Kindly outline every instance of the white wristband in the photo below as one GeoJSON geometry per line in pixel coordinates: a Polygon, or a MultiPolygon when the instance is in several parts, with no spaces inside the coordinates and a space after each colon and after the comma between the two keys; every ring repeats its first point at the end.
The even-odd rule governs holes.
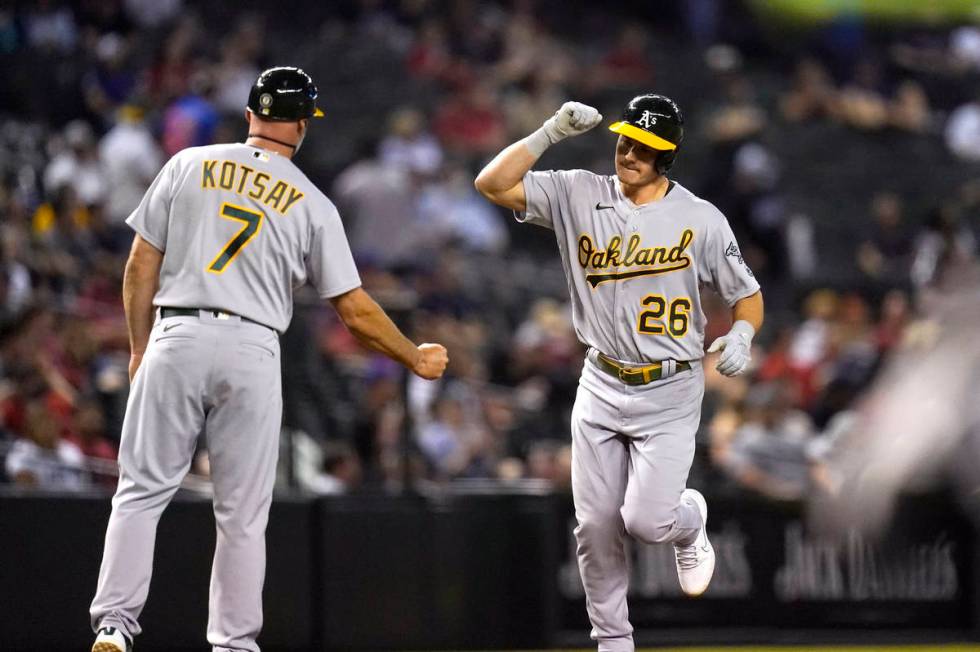
{"type": "Polygon", "coordinates": [[[542,127],[526,137],[524,141],[525,145],[532,155],[538,158],[553,144],[544,127],[542,127]]]}
{"type": "Polygon", "coordinates": [[[734,322],[730,330],[730,333],[740,335],[745,335],[749,343],[751,342],[756,332],[754,327],[748,322],[744,320],[739,320],[734,322]]]}

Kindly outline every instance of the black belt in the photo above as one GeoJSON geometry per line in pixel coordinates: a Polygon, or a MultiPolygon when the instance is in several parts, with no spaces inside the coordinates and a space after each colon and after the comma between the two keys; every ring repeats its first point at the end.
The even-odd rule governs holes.
{"type": "MultiPolygon", "coordinates": [[[[628,385],[643,385],[661,379],[663,372],[663,366],[660,362],[649,365],[637,367],[628,367],[621,365],[602,353],[598,353],[596,357],[596,363],[599,369],[616,378],[628,385]]],[[[689,361],[677,361],[676,366],[676,372],[692,369],[689,361]]]]}
{"type": "Polygon", "coordinates": [[[240,315],[226,311],[215,309],[205,308],[207,309],[190,308],[160,307],[160,315],[161,319],[180,316],[188,316],[199,317],[202,311],[210,313],[214,318],[227,317],[237,317],[242,321],[270,328],[264,324],[240,315]]]}

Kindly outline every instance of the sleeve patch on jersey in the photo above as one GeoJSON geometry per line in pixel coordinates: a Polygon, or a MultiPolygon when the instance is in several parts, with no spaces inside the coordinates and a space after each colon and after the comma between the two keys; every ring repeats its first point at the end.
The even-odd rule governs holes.
{"type": "Polygon", "coordinates": [[[754,274],[745,262],[741,253],[734,241],[730,241],[725,252],[725,256],[735,258],[738,262],[744,266],[749,275],[754,277],[754,274]]]}

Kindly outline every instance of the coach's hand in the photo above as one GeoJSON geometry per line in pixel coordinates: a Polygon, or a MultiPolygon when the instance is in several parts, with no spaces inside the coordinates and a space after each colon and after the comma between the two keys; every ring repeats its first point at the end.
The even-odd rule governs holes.
{"type": "Polygon", "coordinates": [[[441,377],[448,363],[448,356],[446,348],[439,344],[425,343],[418,346],[419,356],[412,370],[415,374],[424,379],[433,380],[441,377]]]}
{"type": "Polygon", "coordinates": [[[725,376],[733,377],[742,374],[747,368],[751,360],[751,342],[755,332],[754,328],[746,321],[740,320],[734,323],[729,333],[717,339],[712,343],[707,352],[712,353],[720,350],[723,351],[715,368],[725,376]]]}
{"type": "Polygon", "coordinates": [[[601,122],[602,116],[596,108],[577,102],[566,102],[555,114],[544,123],[543,127],[553,144],[569,136],[577,136],[590,130],[601,122]]]}

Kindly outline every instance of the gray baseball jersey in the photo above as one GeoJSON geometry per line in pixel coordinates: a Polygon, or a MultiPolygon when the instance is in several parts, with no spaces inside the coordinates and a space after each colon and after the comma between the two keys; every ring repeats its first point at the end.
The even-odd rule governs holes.
{"type": "Polygon", "coordinates": [[[663,199],[639,207],[621,193],[617,178],[581,170],[528,172],[523,178],[527,208],[517,219],[554,229],[568,283],[576,332],[582,342],[620,361],[639,363],[668,359],[693,360],[703,357],[704,316],[698,291],[703,284],[715,289],[730,306],[761,289],[742,256],[728,222],[716,208],[677,183],[663,199]]]}
{"type": "Polygon", "coordinates": [[[155,306],[216,308],[243,316],[283,332],[292,315],[292,291],[309,279],[323,298],[336,296],[361,285],[337,209],[288,158],[244,144],[221,144],[182,150],[165,165],[127,222],[149,243],[165,253],[155,306]]]}
{"type": "Polygon", "coordinates": [[[332,204],[287,158],[241,143],[188,149],[171,158],[127,221],[149,244],[164,252],[155,302],[156,306],[199,309],[160,317],[153,326],[142,362],[134,377],[121,434],[119,481],[107,530],[98,587],[90,609],[93,630],[111,626],[130,638],[141,632],[139,618],[149,590],[156,523],[190,467],[200,433],[207,439],[218,534],[211,580],[207,638],[215,652],[259,652],[256,638],[262,626],[262,592],[265,570],[265,531],[275,478],[282,409],[278,331],[285,331],[292,313],[292,289],[310,279],[322,297],[333,297],[361,285],[338,214],[332,204]]]}
{"type": "Polygon", "coordinates": [[[572,488],[578,526],[575,530],[578,560],[592,631],[600,652],[635,652],[627,605],[628,565],[624,548],[625,533],[644,543],[687,543],[699,533],[704,522],[696,505],[682,498],[694,453],[704,387],[702,366],[704,321],[699,292],[703,284],[714,288],[731,305],[759,290],[759,285],[742,258],[728,222],[716,208],[675,183],[663,199],[638,207],[622,194],[617,177],[576,170],[528,172],[523,179],[527,208],[517,219],[554,229],[572,300],[574,325],[579,339],[591,347],[583,370],[571,418],[572,450],[572,488]],[[690,361],[690,370],[676,372],[676,365],[668,365],[664,377],[645,385],[631,386],[601,370],[596,363],[598,351],[627,364],[669,360],[690,361]]]}

